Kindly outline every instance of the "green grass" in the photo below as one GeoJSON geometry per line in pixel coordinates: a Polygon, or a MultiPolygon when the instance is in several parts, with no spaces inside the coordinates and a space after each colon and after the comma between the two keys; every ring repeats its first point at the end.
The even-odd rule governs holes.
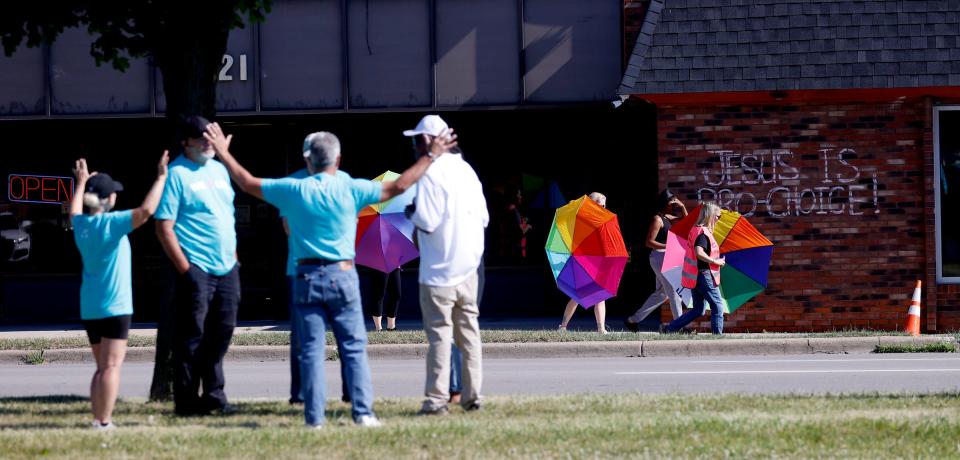
{"type": "Polygon", "coordinates": [[[206,418],[178,418],[171,416],[169,404],[120,401],[114,417],[121,429],[108,433],[92,432],[87,426],[90,416],[86,399],[74,397],[0,399],[0,450],[4,458],[287,458],[552,458],[955,458],[960,455],[960,397],[956,394],[920,396],[691,396],[579,395],[551,397],[491,397],[481,412],[465,414],[457,408],[447,417],[420,418],[413,416],[418,401],[411,399],[378,399],[375,408],[386,425],[380,429],[360,429],[350,424],[348,405],[337,402],[328,407],[328,426],[320,432],[303,429],[301,409],[279,401],[240,401],[238,415],[206,418]]]}
{"type": "Polygon", "coordinates": [[[874,351],[874,353],[952,353],[957,351],[957,346],[953,343],[933,343],[935,344],[909,345],[878,345],[874,351]]]}
{"type": "MultiPolygon", "coordinates": [[[[542,330],[491,330],[481,330],[483,343],[533,343],[599,341],[697,340],[757,339],[772,338],[869,337],[875,336],[906,335],[897,331],[849,330],[815,333],[726,334],[722,336],[715,336],[711,334],[636,334],[628,332],[614,332],[604,335],[593,332],[542,330]]],[[[0,339],[0,350],[28,350],[76,348],[85,348],[89,346],[86,337],[66,337],[64,338],[32,338],[0,339]]],[[[369,332],[368,337],[369,344],[416,344],[427,343],[423,330],[369,332]]],[[[254,332],[235,334],[232,341],[233,346],[256,345],[289,345],[289,332],[254,332]]],[[[155,346],[155,338],[150,336],[131,335],[129,339],[129,347],[155,346]]],[[[327,333],[327,344],[334,344],[332,333],[327,333]]]]}
{"type": "Polygon", "coordinates": [[[46,359],[44,355],[45,350],[43,348],[33,351],[32,351],[23,357],[23,363],[31,365],[38,365],[46,363],[46,359]]]}

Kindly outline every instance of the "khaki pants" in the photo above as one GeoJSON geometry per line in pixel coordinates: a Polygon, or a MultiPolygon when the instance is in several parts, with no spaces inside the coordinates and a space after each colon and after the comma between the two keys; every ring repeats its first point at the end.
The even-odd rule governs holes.
{"type": "Polygon", "coordinates": [[[425,330],[429,345],[426,366],[425,399],[423,403],[423,410],[432,411],[448,405],[449,395],[451,341],[455,342],[463,356],[463,389],[461,397],[461,406],[467,407],[475,403],[479,405],[482,399],[480,392],[482,381],[482,348],[477,317],[479,313],[477,302],[478,276],[474,274],[459,285],[451,287],[419,286],[420,302],[425,330]]]}

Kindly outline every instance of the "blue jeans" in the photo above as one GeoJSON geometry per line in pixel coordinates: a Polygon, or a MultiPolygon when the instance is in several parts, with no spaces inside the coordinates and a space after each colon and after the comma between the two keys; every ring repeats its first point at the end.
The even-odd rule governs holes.
{"type": "Polygon", "coordinates": [[[455,344],[451,347],[451,363],[450,384],[449,389],[450,393],[462,393],[462,388],[461,376],[462,374],[462,354],[455,344]]]}
{"type": "Polygon", "coordinates": [[[307,425],[319,425],[324,423],[326,394],[324,369],[325,359],[325,333],[328,323],[338,341],[341,364],[345,369],[345,382],[352,404],[352,415],[355,421],[364,415],[372,415],[373,390],[366,351],[367,338],[362,311],[357,273],[355,269],[342,270],[338,264],[323,265],[302,265],[297,267],[297,275],[294,281],[293,298],[294,327],[300,338],[300,355],[301,389],[305,402],[305,420],[307,425]]]}
{"type": "MultiPolygon", "coordinates": [[[[290,397],[289,401],[292,403],[297,402],[303,402],[304,398],[301,390],[300,353],[301,348],[300,343],[300,335],[297,331],[294,315],[293,290],[294,276],[287,276],[288,298],[288,305],[291,325],[290,342],[290,368],[291,376],[290,397]]],[[[342,400],[349,401],[349,395],[346,384],[346,368],[340,360],[341,381],[343,385],[343,393],[342,400]]]]}
{"type": "Polygon", "coordinates": [[[716,285],[710,272],[698,272],[696,287],[691,291],[693,308],[668,324],[665,329],[668,332],[674,332],[678,331],[705,313],[705,301],[710,304],[711,312],[711,326],[713,334],[722,335],[723,329],[723,308],[724,303],[721,297],[719,289],[716,285]]]}

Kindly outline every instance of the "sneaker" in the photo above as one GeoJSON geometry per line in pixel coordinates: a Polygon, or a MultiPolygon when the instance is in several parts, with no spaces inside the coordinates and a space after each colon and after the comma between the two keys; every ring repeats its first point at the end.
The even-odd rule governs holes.
{"type": "Polygon", "coordinates": [[[637,333],[639,332],[639,323],[632,322],[628,319],[624,319],[624,327],[628,330],[632,332],[637,333]]]}
{"type": "Polygon", "coordinates": [[[477,411],[481,409],[481,405],[477,402],[473,402],[463,408],[466,412],[477,411]]]}
{"type": "Polygon", "coordinates": [[[562,332],[567,331],[567,326],[561,325],[559,325],[557,330],[562,332]]]}
{"type": "Polygon", "coordinates": [[[291,405],[303,405],[304,403],[303,399],[299,398],[290,398],[287,402],[291,405]]]}
{"type": "Polygon", "coordinates": [[[116,429],[116,426],[111,422],[106,423],[108,424],[103,424],[97,420],[92,423],[92,427],[94,431],[110,431],[116,429]]]}
{"type": "Polygon", "coordinates": [[[417,413],[418,416],[444,416],[449,414],[449,408],[446,406],[442,406],[436,409],[429,409],[423,408],[419,411],[417,413]]]}
{"type": "Polygon", "coordinates": [[[668,323],[661,323],[658,328],[658,333],[662,334],[666,334],[671,332],[667,330],[668,323]]]}
{"type": "Polygon", "coordinates": [[[356,425],[367,428],[374,428],[382,426],[382,422],[380,422],[376,416],[372,415],[365,415],[358,418],[355,423],[356,425]]]}
{"type": "Polygon", "coordinates": [[[352,401],[350,396],[347,394],[342,394],[341,399],[341,401],[345,403],[349,403],[352,401]]]}
{"type": "Polygon", "coordinates": [[[320,424],[312,425],[308,424],[304,426],[307,427],[305,428],[312,430],[321,430],[324,428],[324,424],[320,424]]]}

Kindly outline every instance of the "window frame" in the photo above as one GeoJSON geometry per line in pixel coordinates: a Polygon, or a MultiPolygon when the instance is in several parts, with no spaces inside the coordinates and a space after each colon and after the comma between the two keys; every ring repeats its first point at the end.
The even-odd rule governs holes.
{"type": "Polygon", "coordinates": [[[960,105],[942,105],[933,108],[933,159],[934,179],[933,183],[935,196],[934,208],[935,216],[936,268],[936,280],[937,284],[960,284],[960,276],[944,276],[943,271],[941,226],[942,224],[941,201],[941,193],[940,142],[940,116],[942,112],[956,111],[960,112],[960,105]]]}

